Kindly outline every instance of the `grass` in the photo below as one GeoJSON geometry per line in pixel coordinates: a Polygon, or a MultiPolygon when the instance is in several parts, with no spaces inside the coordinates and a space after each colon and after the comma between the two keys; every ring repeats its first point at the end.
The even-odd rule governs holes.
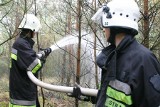
{"type": "Polygon", "coordinates": [[[9,101],[9,93],[7,92],[2,92],[4,93],[0,93],[0,107],[8,107],[9,101]]]}
{"type": "MultiPolygon", "coordinates": [[[[75,105],[75,99],[67,96],[67,95],[63,93],[57,92],[46,90],[44,88],[45,100],[45,106],[43,107],[74,107],[75,105]]],[[[0,78],[0,87],[1,85],[0,90],[0,107],[8,107],[9,101],[9,94],[8,81],[6,75],[4,75],[3,78],[0,78]]],[[[92,104],[87,102],[79,101],[79,107],[93,107],[93,105],[92,104]]],[[[39,94],[39,99],[41,106],[42,107],[43,100],[41,94],[39,94]]],[[[51,79],[49,78],[50,79],[45,79],[45,81],[50,82],[51,79]]],[[[38,88],[39,89],[39,93],[40,93],[40,89],[38,88]]]]}
{"type": "Polygon", "coordinates": [[[8,102],[0,102],[0,107],[8,107],[8,105],[9,107],[8,102]]]}
{"type": "MultiPolygon", "coordinates": [[[[60,98],[56,98],[56,96],[52,96],[51,98],[45,98],[45,107],[74,107],[74,103],[75,99],[74,98],[66,97],[66,96],[62,94],[60,98]],[[63,99],[62,97],[63,95],[63,99]]],[[[3,92],[5,93],[0,93],[0,107],[8,107],[9,99],[9,93],[7,92],[3,92]]],[[[79,101],[79,107],[93,107],[93,106],[92,104],[87,102],[79,101]]],[[[42,103],[43,101],[41,96],[39,96],[39,99],[41,106],[42,107],[42,103]]]]}

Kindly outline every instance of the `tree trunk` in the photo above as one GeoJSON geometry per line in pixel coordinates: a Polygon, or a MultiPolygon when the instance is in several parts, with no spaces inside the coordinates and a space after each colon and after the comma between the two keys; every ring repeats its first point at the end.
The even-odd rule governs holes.
{"type": "MultiPolygon", "coordinates": [[[[67,51],[68,49],[69,55],[69,60],[68,69],[67,78],[66,85],[69,86],[70,84],[71,77],[70,77],[73,71],[73,66],[74,62],[73,64],[73,58],[71,54],[73,53],[73,46],[71,45],[69,45],[67,51]]],[[[71,9],[69,5],[68,7],[67,10],[68,8],[67,15],[67,33],[70,34],[71,34],[71,30],[72,26],[71,27],[72,22],[71,24],[72,20],[71,19],[72,14],[71,16],[71,9]]],[[[69,0],[70,3],[72,3],[72,0],[69,0]]]]}
{"type": "Polygon", "coordinates": [[[15,36],[15,40],[19,37],[15,35],[18,35],[19,32],[18,29],[20,23],[19,10],[19,6],[18,8],[19,2],[17,0],[16,5],[16,16],[15,29],[15,33],[13,34],[16,34],[12,36],[15,36]]]}
{"type": "MultiPolygon", "coordinates": [[[[94,22],[93,26],[94,38],[94,54],[95,68],[95,76],[96,88],[98,89],[99,88],[98,79],[98,73],[96,59],[96,55],[97,57],[96,52],[96,46],[97,42],[96,37],[96,24],[94,22]]],[[[96,10],[96,0],[93,0],[92,4],[93,4],[94,9],[96,10]]]]}
{"type": "MultiPolygon", "coordinates": [[[[80,84],[80,64],[81,60],[80,62],[81,56],[80,58],[81,50],[81,8],[82,2],[83,1],[79,0],[77,2],[77,15],[76,30],[79,32],[78,41],[77,56],[77,65],[76,80],[77,84],[80,84]]],[[[78,101],[76,98],[75,105],[77,107],[78,107],[78,101]]]]}
{"type": "MultiPolygon", "coordinates": [[[[66,53],[65,51],[63,55],[62,66],[61,79],[61,85],[65,84],[64,83],[65,78],[66,76],[65,77],[66,73],[66,53]]],[[[66,50],[66,47],[65,48],[66,50]]]]}
{"type": "Polygon", "coordinates": [[[158,58],[160,62],[160,45],[158,48],[158,58]]]}
{"type": "Polygon", "coordinates": [[[143,33],[144,40],[143,41],[143,45],[148,48],[149,48],[149,19],[148,10],[149,12],[148,7],[148,0],[144,0],[144,20],[143,33]]]}
{"type": "Polygon", "coordinates": [[[66,85],[69,86],[70,84],[71,76],[74,70],[73,69],[74,65],[73,60],[73,58],[71,54],[73,53],[73,47],[74,46],[70,45],[68,47],[68,52],[70,53],[69,56],[69,62],[68,69],[67,78],[66,85]]]}

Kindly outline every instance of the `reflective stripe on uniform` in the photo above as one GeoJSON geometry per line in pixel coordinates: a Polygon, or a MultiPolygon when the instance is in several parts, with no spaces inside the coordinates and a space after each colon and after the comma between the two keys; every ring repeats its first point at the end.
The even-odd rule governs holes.
{"type": "Polygon", "coordinates": [[[10,103],[12,106],[10,107],[35,107],[36,103],[36,101],[30,101],[22,100],[10,99],[10,103]],[[20,105],[25,105],[23,106],[18,106],[20,105]]]}
{"type": "Polygon", "coordinates": [[[15,60],[17,60],[17,50],[13,48],[11,50],[11,58],[15,60]]]}
{"type": "Polygon", "coordinates": [[[107,96],[108,96],[112,98],[117,100],[118,101],[122,102],[128,105],[132,105],[131,92],[130,86],[127,84],[117,80],[113,80],[115,81],[111,81],[109,84],[109,85],[107,89],[107,94],[106,92],[107,96]]]}
{"type": "Polygon", "coordinates": [[[31,106],[27,106],[17,105],[9,103],[9,107],[36,107],[36,105],[31,106]]]}
{"type": "Polygon", "coordinates": [[[131,89],[129,85],[125,83],[118,80],[113,80],[115,81],[111,81],[110,80],[109,85],[117,90],[118,90],[125,93],[125,94],[130,95],[131,93],[131,89]]]}
{"type": "Polygon", "coordinates": [[[125,105],[119,102],[108,97],[106,102],[105,105],[107,107],[127,107],[125,105]]]}
{"type": "Polygon", "coordinates": [[[33,72],[31,73],[36,73],[39,69],[41,66],[41,62],[37,57],[33,62],[27,69],[28,70],[33,72]]]}

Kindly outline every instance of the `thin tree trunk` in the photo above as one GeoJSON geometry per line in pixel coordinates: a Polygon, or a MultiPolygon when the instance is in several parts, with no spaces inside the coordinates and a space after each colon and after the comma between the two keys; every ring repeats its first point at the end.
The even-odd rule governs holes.
{"type": "MultiPolygon", "coordinates": [[[[61,85],[62,85],[66,82],[64,81],[66,77],[66,71],[67,73],[66,66],[66,61],[67,63],[66,58],[66,54],[67,56],[66,52],[67,51],[65,51],[63,55],[62,66],[61,79],[61,85]]],[[[68,14],[67,16],[68,12],[67,10],[67,12],[66,17],[67,15],[66,19],[66,23],[67,22],[65,26],[66,26],[65,29],[65,35],[69,34],[68,33],[68,24],[69,26],[67,19],[68,21],[68,14]]],[[[66,45],[64,48],[66,50],[68,49],[66,45]]],[[[68,7],[66,8],[68,9],[68,7]]]]}
{"type": "MultiPolygon", "coordinates": [[[[43,98],[42,103],[42,107],[44,107],[45,103],[45,99],[43,89],[41,86],[40,88],[42,96],[42,100],[43,98]]],[[[39,38],[38,33],[36,33],[37,41],[37,47],[38,51],[40,51],[39,38]]],[[[34,0],[35,8],[35,16],[37,16],[37,7],[36,0],[34,0]]],[[[40,76],[40,80],[43,81],[43,69],[41,69],[40,76]]],[[[36,96],[38,97],[38,95],[36,96]]],[[[37,91],[38,91],[38,90],[37,89],[37,91]]],[[[37,99],[38,99],[39,98],[37,98],[37,99]]]]}
{"type": "Polygon", "coordinates": [[[69,63],[68,68],[69,66],[69,72],[67,74],[67,80],[66,85],[69,86],[70,84],[71,77],[70,77],[73,71],[73,65],[74,67],[73,63],[74,65],[73,60],[73,58],[71,54],[73,53],[73,46],[71,45],[69,45],[68,50],[69,54],[70,52],[69,57],[69,63]]]}
{"type": "MultiPolygon", "coordinates": [[[[8,54],[9,52],[8,57],[8,64],[9,62],[8,67],[8,72],[10,70],[11,64],[11,58],[10,60],[11,54],[11,50],[12,44],[12,40],[10,40],[8,44],[9,44],[9,50],[8,54]]],[[[3,51],[4,51],[4,50],[3,49],[3,51]]]]}
{"type": "Polygon", "coordinates": [[[158,48],[158,58],[160,62],[160,45],[158,48]]]}
{"type": "MultiPolygon", "coordinates": [[[[80,83],[80,63],[81,61],[80,60],[81,56],[80,58],[81,52],[81,6],[82,2],[83,1],[79,0],[77,2],[77,17],[76,30],[79,32],[78,41],[77,56],[77,68],[76,77],[76,81],[79,85],[80,83]]],[[[75,104],[76,107],[78,107],[78,99],[76,99],[75,104]]]]}
{"type": "MultiPolygon", "coordinates": [[[[65,77],[67,79],[66,83],[67,87],[70,83],[70,80],[71,78],[69,74],[71,73],[71,69],[70,71],[71,67],[72,64],[70,63],[66,66],[66,52],[63,57],[63,62],[64,60],[63,65],[62,72],[63,70],[62,74],[61,83],[64,82],[65,77]],[[67,67],[70,69],[65,68],[67,67]]],[[[67,35],[71,33],[71,10],[70,6],[67,6],[67,12],[66,17],[67,15],[66,21],[67,23],[66,24],[65,35],[67,35]]],[[[72,49],[71,51],[71,46],[67,46],[66,45],[65,50],[68,50],[69,54],[70,52],[69,57],[69,62],[71,62],[70,60],[72,60],[71,57],[72,52],[71,54],[72,49]]],[[[68,0],[67,2],[72,3],[72,0],[68,0]]]]}
{"type": "Polygon", "coordinates": [[[77,67],[76,80],[77,83],[80,84],[80,61],[81,47],[81,0],[78,0],[77,7],[78,14],[77,15],[77,22],[76,26],[77,24],[76,29],[79,33],[78,36],[79,34],[78,39],[78,43],[77,56],[77,67]]]}
{"type": "Polygon", "coordinates": [[[16,23],[15,23],[15,35],[12,36],[15,36],[15,39],[17,39],[18,36],[15,36],[16,35],[18,34],[18,27],[20,23],[20,19],[19,19],[19,8],[18,8],[19,1],[16,2],[16,23]]]}
{"type": "MultiPolygon", "coordinates": [[[[68,68],[67,78],[66,85],[69,86],[70,84],[71,76],[70,78],[72,71],[73,73],[73,66],[74,62],[73,64],[73,58],[71,54],[73,53],[72,50],[73,50],[73,46],[71,45],[69,45],[68,48],[68,52],[70,53],[69,56],[69,65],[68,66],[69,70],[68,68]]],[[[70,34],[71,34],[71,30],[72,26],[71,28],[71,22],[72,22],[71,18],[72,14],[71,16],[71,9],[69,5],[68,7],[67,10],[68,8],[67,17],[67,33],[70,34]]],[[[69,0],[70,3],[72,3],[72,0],[69,0]]]]}
{"type": "MultiPolygon", "coordinates": [[[[96,88],[99,88],[98,79],[98,73],[96,59],[96,55],[97,57],[96,52],[96,46],[97,42],[96,37],[96,26],[97,25],[93,24],[94,29],[93,27],[94,32],[93,30],[94,34],[94,54],[95,68],[95,76],[96,88]]],[[[96,11],[96,0],[93,0],[93,6],[96,11]]]]}
{"type": "Polygon", "coordinates": [[[143,43],[145,47],[149,48],[149,19],[148,10],[149,12],[148,7],[148,0],[144,0],[144,23],[143,30],[144,42],[143,43]]]}
{"type": "MultiPolygon", "coordinates": [[[[66,52],[64,52],[63,57],[62,66],[61,79],[61,85],[65,84],[64,83],[66,71],[66,52]]],[[[66,50],[66,47],[65,48],[66,50]]]]}

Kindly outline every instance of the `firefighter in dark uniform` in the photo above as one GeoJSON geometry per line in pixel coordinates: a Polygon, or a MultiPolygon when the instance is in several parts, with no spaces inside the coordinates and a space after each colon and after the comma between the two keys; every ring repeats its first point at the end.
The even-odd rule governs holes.
{"type": "MultiPolygon", "coordinates": [[[[155,56],[151,51],[140,44],[136,41],[134,37],[138,34],[138,22],[140,15],[138,6],[134,0],[113,0],[105,5],[101,7],[102,13],[99,14],[101,18],[101,23],[104,29],[107,41],[111,44],[104,49],[103,49],[101,53],[97,56],[97,62],[98,66],[102,69],[101,83],[97,98],[96,107],[156,107],[160,106],[160,64],[155,56]]],[[[93,20],[96,20],[97,16],[93,16],[93,20]]]]}
{"type": "MultiPolygon", "coordinates": [[[[138,34],[138,22],[140,15],[139,9],[137,3],[133,0],[113,0],[107,4],[103,5],[96,13],[92,18],[93,21],[100,23],[103,27],[105,32],[106,38],[110,45],[103,49],[101,53],[97,57],[97,64],[102,70],[101,77],[101,81],[100,88],[97,95],[96,107],[160,107],[160,64],[159,62],[153,53],[142,45],[138,43],[134,37],[138,34]]],[[[75,96],[74,92],[78,91],[72,91],[75,96]]]]}
{"type": "Polygon", "coordinates": [[[37,74],[40,69],[41,69],[43,64],[41,60],[45,58],[52,51],[50,50],[52,49],[48,48],[43,51],[46,53],[46,56],[42,58],[41,59],[37,58],[36,53],[33,49],[34,42],[32,39],[41,26],[40,22],[36,16],[32,14],[26,14],[23,19],[20,25],[19,24],[19,29],[21,29],[21,31],[20,35],[14,43],[12,47],[11,56],[10,75],[9,80],[10,94],[9,92],[10,98],[10,102],[9,107],[40,107],[39,103],[37,99],[37,87],[29,78],[27,74],[27,71],[32,71],[32,72],[37,78],[37,74]]]}

